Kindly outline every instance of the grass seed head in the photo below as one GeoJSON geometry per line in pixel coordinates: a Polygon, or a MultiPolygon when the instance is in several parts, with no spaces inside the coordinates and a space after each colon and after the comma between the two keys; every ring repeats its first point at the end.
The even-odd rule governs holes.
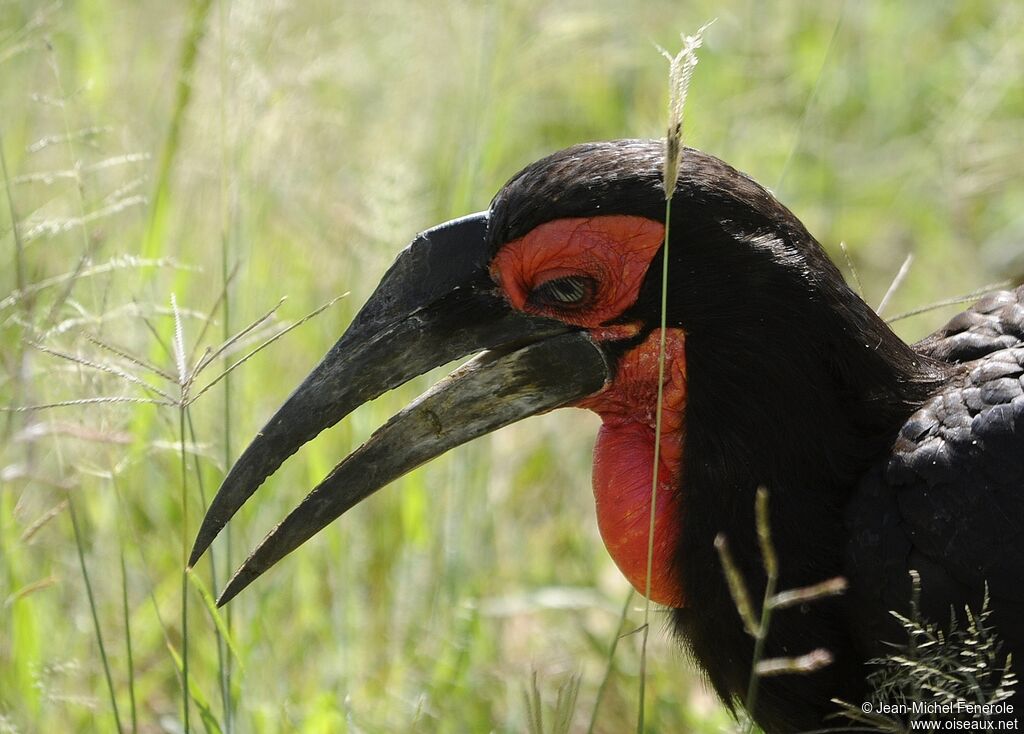
{"type": "Polygon", "coordinates": [[[702,46],[704,33],[715,20],[705,23],[693,36],[681,35],[683,48],[674,56],[662,48],[661,53],[669,62],[669,85],[670,89],[668,106],[669,120],[666,137],[663,187],[667,199],[671,199],[676,189],[680,166],[681,168],[684,110],[689,84],[698,61],[697,51],[702,46]]]}

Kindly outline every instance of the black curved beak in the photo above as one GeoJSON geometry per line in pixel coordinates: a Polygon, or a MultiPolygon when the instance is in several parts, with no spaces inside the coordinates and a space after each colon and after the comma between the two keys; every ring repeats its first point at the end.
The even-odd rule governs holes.
{"type": "Polygon", "coordinates": [[[268,535],[230,581],[217,603],[223,605],[278,561],[339,516],[383,486],[454,447],[529,416],[562,406],[601,390],[610,374],[603,351],[584,333],[558,321],[526,315],[511,308],[488,277],[487,212],[452,221],[422,233],[401,253],[342,337],[261,430],[229,472],[207,512],[196,539],[189,562],[192,567],[239,508],[284,461],[306,443],[364,403],[433,368],[469,354],[483,352],[399,412],[334,469],[281,524],[268,535]]]}

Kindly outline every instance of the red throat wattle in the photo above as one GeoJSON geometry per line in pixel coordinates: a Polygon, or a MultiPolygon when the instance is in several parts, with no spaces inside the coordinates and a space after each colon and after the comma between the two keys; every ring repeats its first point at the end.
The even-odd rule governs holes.
{"type": "MultiPolygon", "coordinates": [[[[613,215],[582,218],[565,218],[541,224],[522,237],[504,244],[491,264],[491,274],[514,307],[586,328],[598,343],[639,334],[640,323],[611,323],[636,301],[651,262],[664,240],[663,224],[639,216],[613,215]],[[555,309],[537,305],[529,295],[545,282],[568,276],[586,276],[596,287],[586,302],[555,309]]],[[[621,358],[614,381],[599,393],[576,404],[599,413],[603,421],[594,451],[593,483],[599,529],[610,555],[631,584],[642,594],[646,592],[661,330],[656,330],[621,358]]],[[[686,396],[684,332],[676,328],[666,332],[665,372],[650,599],[676,608],[683,605],[682,587],[672,563],[679,536],[679,496],[686,396]]]]}
{"type": "MultiPolygon", "coordinates": [[[[599,529],[608,551],[623,574],[642,595],[646,591],[656,420],[658,362],[660,330],[651,333],[645,341],[622,357],[615,380],[603,391],[576,404],[599,413],[603,422],[595,446],[592,478],[599,529]]],[[[684,605],[682,587],[673,565],[679,535],[680,487],[686,392],[684,333],[677,328],[666,332],[665,369],[653,554],[651,560],[651,601],[679,608],[684,605]]]]}

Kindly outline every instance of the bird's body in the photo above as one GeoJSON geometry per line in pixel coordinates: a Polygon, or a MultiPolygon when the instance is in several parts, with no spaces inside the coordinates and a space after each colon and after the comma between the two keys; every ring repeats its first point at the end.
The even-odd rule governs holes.
{"type": "Polygon", "coordinates": [[[1024,650],[1024,547],[1020,542],[1024,511],[1024,287],[1013,292],[996,292],[953,319],[946,327],[914,347],[921,353],[950,366],[949,379],[902,425],[892,450],[860,482],[846,513],[850,533],[847,572],[855,582],[862,608],[893,607],[905,593],[907,567],[921,573],[924,611],[934,618],[941,618],[955,601],[977,608],[986,583],[998,618],[997,625],[1005,641],[1024,650]]]}
{"type": "MultiPolygon", "coordinates": [[[[917,409],[908,406],[909,417],[878,433],[879,449],[865,452],[860,469],[832,500],[826,493],[791,504],[784,485],[777,484],[771,496],[773,537],[780,546],[782,587],[798,587],[841,574],[849,583],[847,594],[778,613],[773,619],[767,655],[794,656],[822,646],[836,655],[832,665],[812,674],[763,679],[757,721],[768,731],[798,731],[837,725],[833,697],[857,704],[871,697],[865,683],[866,661],[891,655],[908,637],[892,613],[910,616],[911,569],[921,574],[921,616],[945,624],[953,611],[964,624],[964,608],[979,612],[988,590],[995,628],[1007,651],[1019,660],[1024,653],[1024,549],[1021,544],[1024,501],[1024,288],[990,295],[913,348],[944,375],[917,409]]],[[[732,612],[733,601],[718,579],[704,576],[716,557],[706,551],[700,561],[689,561],[683,578],[702,579],[708,585],[697,592],[711,604],[696,603],[675,613],[676,628],[691,645],[716,688],[727,699],[742,692],[750,672],[750,641],[732,612]]],[[[690,538],[696,554],[717,529],[746,546],[737,553],[747,579],[764,579],[753,533],[754,516],[740,505],[707,509],[709,529],[690,538]]]]}
{"type": "Polygon", "coordinates": [[[991,296],[913,348],[901,341],[853,291],[799,220],[755,182],[710,155],[687,150],[672,212],[665,335],[660,332],[664,208],[660,141],[621,141],[575,146],[526,167],[497,194],[488,212],[425,233],[401,256],[345,336],[267,426],[229,475],[197,539],[194,561],[231,515],[289,453],[356,405],[438,363],[485,348],[491,350],[402,412],[338,467],[263,544],[225,592],[226,599],[349,507],[401,473],[460,443],[528,415],[568,404],[596,410],[604,421],[595,452],[594,489],[601,532],[612,557],[635,586],[645,589],[660,339],[665,336],[665,375],[652,598],[673,607],[674,626],[723,700],[743,703],[754,649],[730,595],[713,541],[723,535],[755,599],[766,585],[755,528],[755,491],[770,490],[770,521],[783,589],[807,586],[841,575],[850,580],[848,594],[775,612],[764,655],[791,658],[824,647],[834,660],[820,671],[764,678],[753,715],[770,732],[826,727],[837,697],[855,704],[865,699],[866,661],[886,653],[885,642],[901,642],[889,610],[908,610],[911,568],[921,572],[923,611],[939,622],[966,605],[978,609],[988,584],[994,620],[1008,651],[1024,657],[1024,288],[991,296]],[[398,374],[373,366],[397,333],[413,343],[398,374]]]}
{"type": "MultiPolygon", "coordinates": [[[[997,635],[1016,661],[1024,659],[1024,414],[1024,286],[1012,291],[994,292],[951,320],[946,326],[913,347],[918,353],[947,367],[947,379],[901,426],[892,448],[863,475],[846,509],[847,547],[844,571],[852,585],[846,609],[859,651],[877,658],[892,653],[884,641],[901,640],[891,609],[908,614],[907,601],[911,591],[908,573],[912,568],[920,576],[920,612],[923,617],[940,623],[949,619],[952,610],[964,625],[965,607],[977,613],[987,601],[997,635]]],[[[1016,711],[1004,718],[1024,718],[1024,701],[1012,698],[1016,711]]]]}

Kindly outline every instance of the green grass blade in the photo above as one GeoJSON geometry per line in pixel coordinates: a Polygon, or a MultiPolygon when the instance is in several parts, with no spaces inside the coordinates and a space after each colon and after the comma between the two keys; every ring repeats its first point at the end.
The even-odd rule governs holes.
{"type": "Polygon", "coordinates": [[[122,613],[124,624],[125,646],[126,651],[131,723],[131,730],[133,734],[137,734],[138,730],[137,705],[136,700],[134,660],[128,599],[127,576],[124,547],[122,542],[119,555],[120,559],[122,592],[122,613]]]}
{"type": "MultiPolygon", "coordinates": [[[[188,691],[188,697],[196,706],[200,713],[200,717],[207,734],[223,734],[223,731],[208,701],[194,681],[190,681],[188,691]]],[[[187,662],[184,657],[168,640],[166,646],[180,673],[184,678],[186,671],[187,662]]]]}
{"type": "Polygon", "coordinates": [[[118,733],[122,730],[121,721],[109,662],[102,634],[99,616],[84,554],[82,535],[74,505],[74,500],[69,492],[67,505],[72,524],[80,567],[87,595],[97,643],[103,668],[113,715],[118,733]]]}
{"type": "Polygon", "coordinates": [[[609,648],[604,673],[596,695],[588,727],[587,734],[593,734],[597,725],[599,709],[606,692],[614,666],[615,655],[619,642],[622,638],[623,629],[628,615],[629,607],[635,595],[635,590],[630,588],[622,609],[612,642],[609,648]]]}
{"type": "Polygon", "coordinates": [[[243,660],[236,646],[226,622],[225,616],[221,614],[221,610],[217,608],[215,600],[211,593],[202,580],[193,570],[189,570],[187,575],[191,583],[199,593],[218,631],[240,668],[244,671],[244,665],[243,660]]]}
{"type": "Polygon", "coordinates": [[[150,206],[150,217],[142,248],[142,253],[156,253],[164,251],[164,242],[171,197],[171,177],[179,149],[182,130],[193,92],[193,75],[199,54],[199,49],[206,30],[206,21],[213,0],[193,0],[189,30],[183,41],[171,119],[164,141],[156,176],[156,183],[150,206]]]}
{"type": "Polygon", "coordinates": [[[181,524],[182,561],[181,568],[181,606],[180,610],[182,633],[181,673],[182,685],[183,726],[185,734],[190,733],[189,672],[189,663],[188,592],[188,573],[187,569],[188,551],[188,503],[187,476],[186,429],[187,407],[183,405],[179,410],[180,468],[181,491],[180,496],[182,523],[181,524]]]}

